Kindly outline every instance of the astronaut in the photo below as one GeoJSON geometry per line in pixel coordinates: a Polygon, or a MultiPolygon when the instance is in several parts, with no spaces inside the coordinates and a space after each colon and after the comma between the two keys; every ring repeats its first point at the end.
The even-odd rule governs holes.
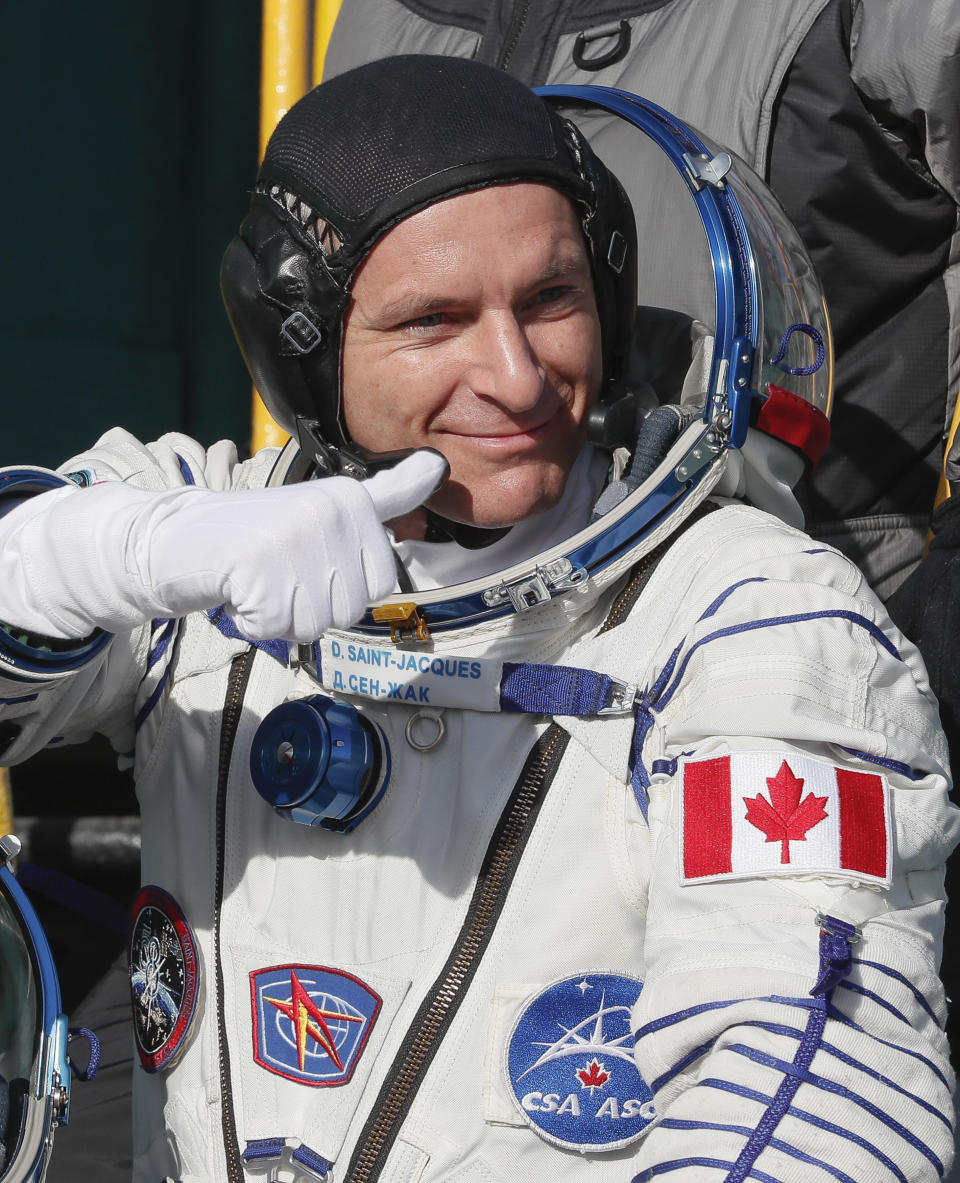
{"type": "Polygon", "coordinates": [[[238,1183],[241,1179],[488,1183],[645,1179],[938,1179],[952,1157],[951,1086],[938,967],[944,859],[958,836],[942,735],[922,664],[848,559],[804,535],[791,484],[825,446],[831,377],[829,320],[804,251],[759,180],[665,113],[622,93],[537,96],[503,73],[468,60],[410,56],[370,64],[322,85],[289,110],[270,141],[245,222],[223,259],[223,296],[251,374],[291,443],[239,463],[234,447],[171,435],[146,446],[117,428],[58,470],[5,469],[0,610],[7,762],[98,729],[134,761],[143,822],[143,882],[132,920],[130,959],[137,1052],[134,1143],[137,1183],[238,1183]],[[655,237],[572,123],[563,103],[601,102],[636,126],[653,189],[667,183],[710,247],[713,311],[692,319],[681,384],[671,405],[623,384],[639,259],[655,237]]]}

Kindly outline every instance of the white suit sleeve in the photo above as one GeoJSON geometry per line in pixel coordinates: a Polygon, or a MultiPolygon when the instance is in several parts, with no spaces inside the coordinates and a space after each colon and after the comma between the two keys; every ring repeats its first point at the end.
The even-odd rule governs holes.
{"type": "Polygon", "coordinates": [[[894,631],[877,600],[848,591],[857,574],[841,557],[817,549],[736,572],[733,546],[730,570],[672,643],[643,701],[653,723],[634,777],[646,797],[653,858],[645,949],[646,981],[634,1015],[638,1066],[654,1090],[659,1122],[641,1146],[635,1183],[663,1176],[680,1180],[769,1178],[788,1183],[816,1178],[937,1180],[952,1157],[952,1077],[944,1032],[945,1002],[937,974],[943,910],[942,866],[958,835],[957,810],[948,803],[945,746],[917,653],[894,631]]]}

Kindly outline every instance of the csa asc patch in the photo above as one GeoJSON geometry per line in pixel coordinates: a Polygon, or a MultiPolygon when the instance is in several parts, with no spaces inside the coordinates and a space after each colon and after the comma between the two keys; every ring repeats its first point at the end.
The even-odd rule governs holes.
{"type": "Polygon", "coordinates": [[[796,752],[768,751],[737,751],[725,756],[683,762],[683,831],[681,880],[684,884],[756,876],[828,874],[889,886],[891,879],[891,827],[886,777],[846,768],[796,752]]]}
{"type": "Polygon", "coordinates": [[[134,903],[132,929],[129,947],[129,970],[135,1037],[141,1065],[149,1073],[170,1067],[182,1049],[196,1009],[199,983],[199,961],[192,931],[176,901],[160,887],[143,886],[134,903]]]}
{"type": "Polygon", "coordinates": [[[264,1069],[294,1081],[315,1087],[343,1085],[349,1081],[381,1008],[381,998],[359,979],[344,971],[311,965],[281,965],[250,972],[253,1023],[254,1061],[264,1069]]]}
{"type": "Polygon", "coordinates": [[[630,1015],[643,987],[636,978],[609,973],[587,973],[552,983],[526,1003],[508,1039],[505,1067],[508,1087],[521,1114],[539,1135],[558,1146],[583,1152],[616,1150],[639,1139],[655,1116],[651,1090],[641,1076],[634,1061],[630,1015]]]}

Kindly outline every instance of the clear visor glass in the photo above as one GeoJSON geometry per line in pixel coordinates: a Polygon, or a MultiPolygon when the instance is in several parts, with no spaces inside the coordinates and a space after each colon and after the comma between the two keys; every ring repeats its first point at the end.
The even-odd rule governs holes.
{"type": "MultiPolygon", "coordinates": [[[[715,389],[722,358],[715,356],[714,344],[717,327],[717,258],[710,245],[689,181],[657,143],[619,116],[574,105],[564,109],[587,136],[598,155],[620,179],[634,208],[638,235],[638,311],[627,383],[650,383],[659,402],[702,408],[708,391],[715,389]]],[[[731,163],[724,179],[735,200],[750,245],[749,277],[744,294],[755,322],[757,347],[750,386],[764,396],[772,385],[789,391],[828,416],[831,410],[833,369],[831,329],[823,294],[805,246],[774,195],[741,159],[692,130],[703,142],[711,158],[725,152],[731,163]]]]}
{"type": "Polygon", "coordinates": [[[731,153],[732,166],[726,178],[733,189],[748,232],[753,257],[758,325],[758,346],[752,385],[760,394],[767,394],[771,385],[782,387],[829,416],[832,407],[833,355],[830,323],[822,291],[805,246],[774,195],[742,160],[731,153]]]}
{"type": "Polygon", "coordinates": [[[0,1073],[8,1083],[21,1078],[29,1080],[36,1055],[39,1036],[39,1010],[36,982],[30,948],[19,912],[13,907],[5,892],[0,889],[0,1073]]]}

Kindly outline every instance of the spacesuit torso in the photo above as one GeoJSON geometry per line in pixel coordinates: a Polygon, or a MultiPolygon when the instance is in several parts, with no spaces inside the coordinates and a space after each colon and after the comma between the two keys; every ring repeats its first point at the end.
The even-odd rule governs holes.
{"type": "MultiPolygon", "coordinates": [[[[329,633],[321,642],[324,689],[278,645],[250,645],[217,613],[159,622],[113,642],[96,661],[45,685],[4,679],[4,717],[21,730],[3,758],[16,761],[57,738],[78,739],[96,726],[134,756],[143,823],[143,882],[130,947],[139,1058],[135,1087],[136,1183],[206,1183],[267,1177],[282,1163],[300,1180],[481,1183],[648,1178],[669,1167],[679,1179],[755,1168],[781,1180],[809,1179],[812,1162],[850,1178],[931,1178],[950,1153],[950,1086],[936,958],[942,913],[942,863],[958,828],[946,794],[943,742],[921,664],[849,562],[755,509],[706,501],[707,488],[674,520],[621,559],[610,577],[530,610],[400,646],[359,633],[329,633]],[[368,818],[347,835],[295,824],[275,813],[252,787],[249,756],[258,725],[281,702],[327,692],[357,704],[385,733],[392,764],[387,792],[368,818]],[[551,702],[543,671],[558,667],[607,674],[637,689],[635,711],[551,702]],[[498,709],[488,678],[501,662],[539,688],[498,709]]],[[[161,488],[186,481],[216,488],[258,488],[269,479],[273,453],[239,464],[226,444],[209,450],[173,435],[148,448],[115,431],[63,470],[161,488]]]]}

